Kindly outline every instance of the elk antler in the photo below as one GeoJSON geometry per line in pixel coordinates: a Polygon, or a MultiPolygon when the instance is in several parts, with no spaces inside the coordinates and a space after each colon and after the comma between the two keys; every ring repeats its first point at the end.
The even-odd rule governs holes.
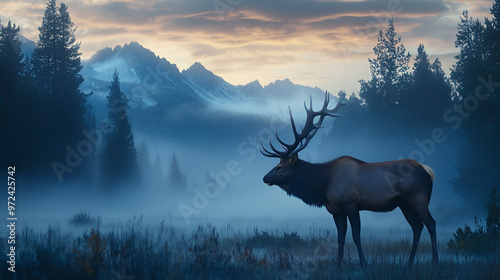
{"type": "Polygon", "coordinates": [[[273,146],[270,137],[269,140],[269,144],[272,152],[268,151],[261,142],[259,149],[262,154],[267,157],[275,157],[285,159],[303,150],[321,127],[323,121],[326,116],[337,117],[341,117],[337,112],[339,108],[345,105],[340,99],[334,109],[328,110],[328,106],[330,99],[328,92],[325,92],[325,101],[321,110],[319,111],[313,111],[312,98],[310,95],[310,106],[308,109],[304,101],[304,105],[307,115],[305,124],[300,134],[298,132],[289,106],[289,111],[292,128],[295,139],[294,143],[290,144],[287,144],[280,139],[276,130],[276,139],[281,145],[284,151],[280,151],[273,146]],[[314,124],[314,119],[319,116],[319,120],[314,124]]]}

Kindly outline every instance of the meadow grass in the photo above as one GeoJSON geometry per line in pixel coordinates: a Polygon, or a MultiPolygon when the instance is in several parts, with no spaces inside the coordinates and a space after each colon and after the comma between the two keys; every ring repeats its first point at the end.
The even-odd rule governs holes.
{"type": "MultiPolygon", "coordinates": [[[[0,256],[1,269],[0,279],[86,279],[137,279],[347,279],[500,279],[500,261],[497,255],[482,256],[466,255],[449,251],[445,243],[439,244],[441,261],[439,265],[431,264],[431,247],[429,241],[421,241],[415,263],[411,269],[406,264],[411,245],[411,238],[385,238],[369,236],[363,240],[363,246],[369,265],[364,269],[360,267],[355,246],[350,241],[346,243],[344,263],[338,267],[336,236],[320,231],[316,234],[301,236],[295,232],[279,232],[261,231],[245,232],[209,225],[201,225],[189,232],[162,223],[156,226],[145,225],[139,219],[127,223],[105,226],[92,224],[82,231],[52,227],[43,231],[26,228],[18,232],[16,274],[7,271],[6,254],[0,256]]],[[[0,239],[0,245],[7,250],[6,239],[0,239]]]]}

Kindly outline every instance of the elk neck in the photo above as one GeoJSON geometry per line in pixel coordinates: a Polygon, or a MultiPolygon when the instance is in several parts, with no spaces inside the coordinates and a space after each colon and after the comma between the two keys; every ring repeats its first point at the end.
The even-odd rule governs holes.
{"type": "Polygon", "coordinates": [[[292,195],[297,197],[304,201],[306,204],[321,207],[327,204],[326,191],[326,187],[328,186],[331,179],[331,163],[315,164],[307,162],[299,159],[295,165],[294,170],[290,183],[290,185],[287,191],[288,195],[292,195]]]}

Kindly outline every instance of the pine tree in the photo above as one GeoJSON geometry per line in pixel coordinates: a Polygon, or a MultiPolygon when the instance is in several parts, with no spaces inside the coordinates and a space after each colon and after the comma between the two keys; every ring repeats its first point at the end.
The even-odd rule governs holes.
{"type": "MultiPolygon", "coordinates": [[[[79,49],[81,44],[76,42],[75,34],[76,30],[69,14],[67,6],[62,2],[59,9],[60,37],[57,43],[57,53],[56,51],[57,59],[56,58],[57,66],[56,70],[57,78],[56,90],[61,93],[72,92],[79,93],[74,95],[68,95],[75,99],[83,97],[83,93],[79,92],[79,87],[84,80],[80,72],[82,68],[79,49]]],[[[76,100],[78,105],[83,104],[82,100],[76,100]]]]}
{"type": "Polygon", "coordinates": [[[104,149],[102,153],[102,175],[104,183],[108,184],[107,188],[113,190],[119,185],[125,183],[136,184],[139,180],[139,169],[137,161],[137,153],[129,120],[127,115],[128,101],[120,88],[119,74],[115,71],[108,96],[107,97],[109,110],[108,115],[108,119],[109,123],[113,128],[105,137],[104,149]]]}
{"type": "Polygon", "coordinates": [[[19,95],[20,87],[20,75],[23,70],[23,56],[21,52],[20,43],[18,39],[18,34],[21,29],[10,21],[9,21],[6,27],[1,27],[0,32],[0,123],[4,128],[7,123],[7,118],[10,114],[15,113],[14,107],[15,107],[16,96],[19,95]]]}
{"type": "Polygon", "coordinates": [[[500,80],[500,0],[495,0],[492,7],[490,8],[490,12],[493,17],[490,19],[486,17],[485,24],[485,41],[489,48],[488,59],[489,65],[489,69],[495,77],[495,81],[500,80]]]}
{"type": "Polygon", "coordinates": [[[33,114],[32,102],[30,93],[23,86],[23,74],[26,70],[21,49],[21,44],[18,37],[20,28],[9,20],[8,24],[0,29],[0,126],[5,133],[0,133],[0,164],[4,166],[10,165],[14,162],[25,170],[29,170],[26,165],[30,160],[34,152],[33,148],[35,139],[33,132],[36,118],[33,114]],[[14,131],[16,133],[6,133],[14,131]]]}
{"type": "Polygon", "coordinates": [[[413,74],[416,80],[430,80],[431,72],[431,66],[427,53],[423,44],[420,44],[417,50],[417,54],[415,58],[415,62],[413,68],[414,71],[413,74]]]}
{"type": "Polygon", "coordinates": [[[393,110],[398,107],[400,99],[399,94],[407,72],[410,66],[408,66],[411,56],[406,50],[395,30],[394,20],[390,19],[385,33],[380,30],[377,40],[377,44],[373,49],[376,59],[369,59],[372,78],[370,82],[360,81],[362,88],[360,92],[361,97],[365,99],[371,111],[377,114],[383,114],[389,110],[393,110]]]}
{"type": "Polygon", "coordinates": [[[85,121],[84,117],[86,113],[86,95],[81,92],[79,88],[84,80],[80,72],[82,68],[79,49],[81,44],[76,42],[75,34],[76,30],[69,14],[67,6],[62,2],[59,9],[59,15],[60,33],[56,48],[56,74],[57,78],[55,82],[55,90],[60,96],[61,101],[65,108],[71,109],[63,113],[70,118],[72,127],[79,123],[79,127],[83,127],[85,121]]]}
{"type": "Polygon", "coordinates": [[[7,104],[11,102],[15,94],[19,93],[20,83],[20,75],[24,68],[23,61],[23,55],[21,51],[21,45],[18,36],[20,28],[10,21],[9,21],[6,27],[2,27],[0,33],[0,111],[2,111],[2,104],[7,104]]]}
{"type": "MultiPolygon", "coordinates": [[[[66,5],[62,3],[58,9],[55,0],[48,0],[42,23],[39,29],[39,39],[31,59],[34,83],[38,96],[38,134],[39,165],[44,166],[53,161],[64,161],[67,153],[66,146],[75,147],[85,136],[81,133],[85,129],[90,129],[89,119],[92,115],[87,104],[87,96],[79,90],[84,78],[79,73],[82,69],[79,50],[80,44],[76,42],[74,24],[71,19],[66,5]]],[[[88,175],[89,166],[84,164],[75,168],[71,175],[88,175]]]]}
{"type": "Polygon", "coordinates": [[[179,162],[175,153],[174,153],[171,161],[168,178],[168,181],[171,186],[180,190],[184,189],[187,187],[187,183],[185,175],[181,171],[179,166],[179,162]]]}
{"type": "MultiPolygon", "coordinates": [[[[137,162],[139,167],[140,173],[144,179],[151,178],[152,170],[152,164],[149,153],[149,149],[147,143],[142,141],[141,145],[138,146],[137,151],[137,162]]],[[[144,183],[149,184],[149,181],[144,183]]]]}
{"type": "Polygon", "coordinates": [[[442,116],[446,109],[451,108],[451,87],[441,67],[441,62],[437,59],[431,64],[426,51],[424,45],[420,44],[418,48],[413,69],[411,76],[411,86],[401,94],[401,104],[404,109],[412,115],[410,119],[418,124],[423,125],[434,126],[442,120],[442,116]]]}
{"type": "Polygon", "coordinates": [[[456,105],[467,113],[467,117],[462,118],[459,131],[467,140],[461,151],[457,168],[459,176],[452,181],[454,189],[457,193],[466,198],[465,200],[468,205],[480,209],[482,203],[488,195],[489,189],[500,181],[500,175],[496,169],[500,164],[500,149],[498,145],[500,141],[500,90],[497,85],[500,80],[498,73],[498,62],[494,61],[498,54],[496,48],[498,48],[498,39],[492,39],[494,33],[498,31],[499,2],[496,0],[491,11],[494,19],[487,19],[485,25],[477,19],[473,19],[468,12],[464,11],[459,24],[455,45],[459,50],[459,54],[454,58],[458,59],[452,69],[451,77],[457,90],[459,104],[456,105]],[[474,100],[478,102],[474,110],[470,110],[470,104],[464,103],[468,100],[474,100]],[[478,99],[477,94],[487,97],[478,99]],[[485,81],[490,84],[488,88],[484,85],[485,81]]]}
{"type": "Polygon", "coordinates": [[[458,91],[461,96],[465,96],[470,94],[474,94],[474,89],[477,85],[477,77],[487,72],[485,65],[487,65],[486,57],[487,51],[485,44],[485,27],[478,19],[474,19],[469,15],[468,11],[464,11],[460,20],[455,46],[459,49],[460,53],[455,57],[457,60],[456,64],[452,67],[451,77],[454,81],[458,91]]]}
{"type": "Polygon", "coordinates": [[[153,164],[152,168],[152,172],[151,177],[153,180],[153,182],[152,182],[155,187],[162,187],[164,190],[164,175],[162,165],[160,158],[160,154],[157,154],[157,155],[153,164]]]}
{"type": "Polygon", "coordinates": [[[39,39],[37,43],[37,47],[34,51],[32,55],[33,70],[36,78],[35,81],[36,86],[40,94],[50,95],[54,94],[54,81],[56,78],[56,67],[57,47],[60,36],[60,19],[55,0],[49,0],[46,7],[41,26],[38,28],[39,32],[39,39]]]}
{"type": "MultiPolygon", "coordinates": [[[[366,106],[362,105],[362,100],[360,99],[353,93],[348,97],[346,92],[342,89],[338,94],[339,99],[348,105],[343,108],[342,114],[343,118],[335,119],[334,126],[334,134],[332,138],[336,138],[335,135],[343,134],[350,135],[356,134],[356,130],[357,128],[359,133],[359,124],[363,122],[366,126],[366,106]]],[[[330,138],[330,132],[325,136],[330,138]]]]}
{"type": "MultiPolygon", "coordinates": [[[[413,67],[412,80],[412,85],[406,95],[402,97],[402,104],[407,111],[418,111],[414,114],[417,115],[427,110],[433,85],[430,84],[432,77],[431,65],[424,47],[424,45],[420,44],[417,50],[417,54],[415,58],[415,62],[413,67]]],[[[423,117],[428,114],[420,116],[423,117]]]]}
{"type": "Polygon", "coordinates": [[[431,65],[432,77],[432,83],[434,86],[434,92],[431,98],[431,110],[435,112],[436,114],[435,118],[442,119],[443,114],[446,110],[451,108],[453,103],[452,102],[453,95],[452,88],[450,81],[446,76],[441,63],[437,57],[431,65]]]}

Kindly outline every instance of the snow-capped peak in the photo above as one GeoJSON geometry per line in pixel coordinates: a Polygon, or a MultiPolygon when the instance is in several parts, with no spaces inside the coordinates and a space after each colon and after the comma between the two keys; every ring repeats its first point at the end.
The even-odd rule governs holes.
{"type": "Polygon", "coordinates": [[[237,87],[230,84],[223,79],[207,69],[200,63],[196,62],[190,67],[182,72],[182,74],[189,82],[199,98],[209,103],[217,105],[221,105],[242,99],[243,95],[237,87]]]}

